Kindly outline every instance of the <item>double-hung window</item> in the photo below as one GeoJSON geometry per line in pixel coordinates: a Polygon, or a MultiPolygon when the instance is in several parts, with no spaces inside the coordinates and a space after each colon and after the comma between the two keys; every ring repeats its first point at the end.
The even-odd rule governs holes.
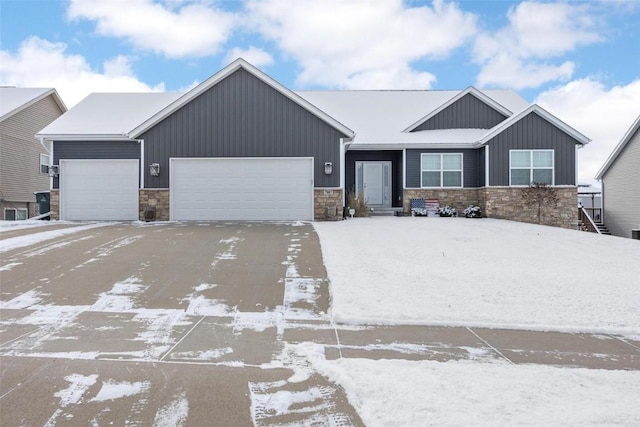
{"type": "Polygon", "coordinates": [[[421,153],[421,187],[462,187],[463,179],[463,155],[460,153],[421,153]]]}
{"type": "Polygon", "coordinates": [[[528,186],[535,183],[553,185],[554,177],[554,150],[510,150],[510,185],[515,186],[528,186]]]}
{"type": "Polygon", "coordinates": [[[45,154],[40,154],[40,173],[44,174],[48,174],[49,170],[49,155],[45,154]]]}

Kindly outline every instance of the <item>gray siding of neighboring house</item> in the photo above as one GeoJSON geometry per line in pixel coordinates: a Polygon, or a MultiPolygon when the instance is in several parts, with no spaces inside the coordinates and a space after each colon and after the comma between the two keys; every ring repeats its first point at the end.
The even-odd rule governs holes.
{"type": "Polygon", "coordinates": [[[479,163],[479,149],[417,149],[406,151],[406,188],[420,188],[421,180],[421,153],[463,153],[463,188],[473,188],[481,186],[479,176],[480,172],[479,163]]]}
{"type": "MultiPolygon", "coordinates": [[[[346,136],[245,70],[240,69],[209,89],[140,136],[145,142],[145,162],[150,163],[157,162],[164,171],[169,171],[169,157],[314,157],[314,181],[316,187],[340,187],[340,139],[346,136]],[[334,174],[324,175],[324,162],[333,162],[334,174]]],[[[169,173],[163,173],[158,177],[151,177],[146,170],[145,187],[150,188],[169,188],[169,173]]]]}
{"type": "Polygon", "coordinates": [[[614,236],[631,237],[631,229],[640,229],[640,130],[637,130],[604,175],[602,180],[603,184],[604,223],[614,236]]]}
{"type": "Polygon", "coordinates": [[[355,150],[346,152],[345,163],[345,188],[348,192],[354,190],[356,185],[355,178],[356,173],[355,166],[357,161],[388,161],[392,162],[392,206],[397,207],[402,206],[402,188],[403,182],[402,159],[402,151],[361,151],[355,150]]]}
{"type": "MultiPolygon", "coordinates": [[[[53,164],[58,166],[61,159],[135,159],[140,160],[140,152],[141,154],[140,144],[136,141],[128,142],[130,141],[55,141],[53,144],[53,153],[54,155],[53,164]]],[[[53,184],[53,188],[59,188],[59,179],[54,177],[53,184]]]]}
{"type": "Polygon", "coordinates": [[[414,131],[460,128],[489,129],[506,119],[505,116],[471,94],[467,94],[417,127],[414,131]]]}
{"type": "MultiPolygon", "coordinates": [[[[61,115],[62,111],[51,95],[36,102],[32,105],[0,122],[0,196],[5,202],[4,207],[12,207],[11,202],[20,202],[19,207],[23,207],[25,203],[35,203],[34,191],[49,190],[49,179],[48,174],[40,173],[40,154],[48,154],[34,135],[61,115]]],[[[35,214],[30,211],[29,215],[35,214]]]]}
{"type": "Polygon", "coordinates": [[[554,167],[555,185],[576,185],[575,178],[576,173],[575,166],[576,144],[579,142],[544,119],[533,111],[487,142],[489,149],[489,178],[491,186],[509,186],[509,168],[510,162],[509,153],[510,149],[554,149],[554,167]]]}

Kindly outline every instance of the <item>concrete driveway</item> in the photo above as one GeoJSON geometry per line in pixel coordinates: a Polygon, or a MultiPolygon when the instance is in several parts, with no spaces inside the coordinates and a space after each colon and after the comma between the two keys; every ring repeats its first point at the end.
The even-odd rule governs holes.
{"type": "MultiPolygon", "coordinates": [[[[2,254],[1,333],[0,425],[282,425],[293,424],[346,426],[363,424],[340,389],[302,364],[293,363],[282,338],[286,327],[312,329],[316,326],[326,329],[328,323],[329,293],[318,240],[310,224],[244,223],[186,224],[106,224],[43,242],[6,251],[2,254]]],[[[25,234],[44,232],[36,229],[4,233],[2,238],[5,243],[25,238],[25,234]]]]}
{"type": "Polygon", "coordinates": [[[309,223],[220,223],[104,224],[53,224],[46,227],[2,232],[0,245],[0,426],[106,425],[157,426],[276,426],[299,425],[328,426],[357,426],[364,425],[340,387],[314,372],[308,360],[297,352],[297,344],[310,342],[328,359],[345,358],[502,361],[604,369],[640,369],[640,342],[613,336],[498,330],[468,327],[335,325],[331,322],[329,286],[317,235],[309,223]]]}

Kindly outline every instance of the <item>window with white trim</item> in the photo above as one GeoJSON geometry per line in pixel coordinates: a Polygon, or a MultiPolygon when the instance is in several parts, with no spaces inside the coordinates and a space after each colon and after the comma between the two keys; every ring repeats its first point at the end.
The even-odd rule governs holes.
{"type": "Polygon", "coordinates": [[[463,186],[463,155],[460,153],[421,153],[421,187],[457,187],[459,188],[463,186]]]}
{"type": "Polygon", "coordinates": [[[27,209],[19,208],[5,208],[4,211],[4,219],[7,220],[26,220],[28,215],[28,213],[27,209]]]}
{"type": "Polygon", "coordinates": [[[515,186],[528,186],[535,183],[553,185],[554,179],[554,150],[510,150],[510,185],[515,186]]]}
{"type": "Polygon", "coordinates": [[[40,154],[40,173],[44,174],[48,174],[49,170],[49,155],[45,154],[40,154]]]}

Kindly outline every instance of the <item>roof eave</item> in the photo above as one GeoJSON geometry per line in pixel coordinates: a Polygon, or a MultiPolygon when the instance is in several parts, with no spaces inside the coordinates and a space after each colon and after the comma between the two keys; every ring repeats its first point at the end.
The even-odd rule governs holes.
{"type": "Polygon", "coordinates": [[[511,116],[514,113],[479,90],[472,86],[469,87],[455,95],[435,109],[412,124],[401,132],[406,133],[412,132],[416,128],[463,97],[468,94],[472,95],[489,106],[507,117],[511,116]]]}
{"type": "Polygon", "coordinates": [[[238,58],[230,64],[164,108],[128,133],[131,138],[136,138],[183,106],[239,69],[244,69],[288,98],[344,134],[351,138],[355,136],[355,132],[312,104],[293,92],[246,61],[242,58],[238,58]]]}
{"type": "Polygon", "coordinates": [[[68,110],[66,106],[60,97],[55,88],[50,88],[38,96],[33,98],[27,102],[21,105],[13,110],[8,112],[0,118],[0,122],[1,122],[15,115],[48,96],[52,95],[54,100],[58,106],[64,114],[68,110]]]}
{"type": "Polygon", "coordinates": [[[603,165],[598,172],[594,178],[600,182],[608,170],[629,142],[633,136],[640,128],[640,115],[639,115],[625,134],[621,140],[616,146],[603,165]]]}
{"type": "Polygon", "coordinates": [[[41,139],[48,141],[136,141],[136,138],[130,138],[125,135],[119,134],[36,134],[35,137],[41,139]]]}
{"type": "Polygon", "coordinates": [[[592,140],[587,137],[541,107],[537,104],[533,104],[519,113],[508,118],[497,125],[478,141],[478,144],[485,145],[490,140],[517,122],[531,113],[534,112],[572,137],[582,146],[584,146],[592,140]]]}

